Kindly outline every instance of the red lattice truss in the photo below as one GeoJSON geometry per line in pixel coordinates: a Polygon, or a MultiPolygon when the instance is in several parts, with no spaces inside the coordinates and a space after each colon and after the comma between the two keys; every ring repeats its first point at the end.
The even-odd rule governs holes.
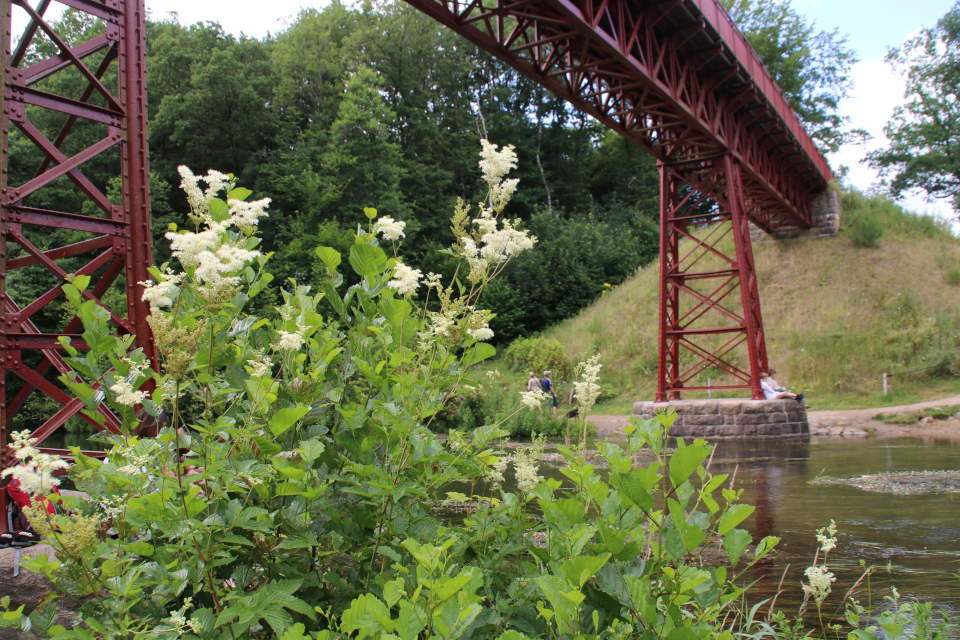
{"type": "MultiPolygon", "coordinates": [[[[105,33],[78,45],[66,42],[44,18],[52,2],[43,0],[35,8],[23,0],[0,0],[0,30],[4,37],[0,60],[3,76],[0,171],[0,365],[0,468],[16,463],[7,445],[11,420],[36,391],[46,395],[61,407],[53,416],[33,429],[33,436],[41,443],[72,416],[78,415],[97,427],[119,432],[120,420],[102,404],[98,410],[104,420],[103,426],[80,412],[84,405],[52,381],[71,370],[63,358],[59,337],[70,336],[73,347],[85,348],[78,318],[66,319],[58,333],[41,333],[31,318],[63,295],[61,284],[80,274],[93,277],[84,297],[106,307],[101,299],[121,274],[127,282],[127,313],[111,310],[111,318],[119,333],[134,334],[150,360],[157,362],[147,318],[150,309],[140,298],[152,256],[149,212],[144,54],[143,0],[60,0],[64,5],[104,20],[105,33]],[[31,197],[65,176],[93,206],[95,213],[47,210],[30,206],[31,197]],[[117,206],[83,173],[86,164],[110,151],[118,160],[114,166],[122,184],[122,206],[117,206]],[[24,161],[9,155],[9,135],[15,130],[39,150],[43,159],[26,182],[11,185],[8,180],[10,163],[24,161]],[[26,301],[8,282],[8,274],[39,265],[53,285],[38,297],[26,301]],[[85,87],[79,95],[57,95],[37,87],[42,80],[67,71],[80,74],[85,87]],[[81,150],[67,143],[80,122],[96,122],[106,135],[81,150]],[[75,231],[70,245],[40,248],[31,239],[43,234],[45,228],[75,231]],[[52,111],[61,114],[62,126],[55,134],[41,131],[29,114],[52,111]],[[27,54],[41,35],[58,50],[55,55],[39,60],[27,54]],[[11,33],[14,7],[27,17],[23,32],[11,33]],[[58,261],[80,258],[84,265],[68,273],[58,261]],[[106,86],[103,79],[115,68],[115,86],[106,86]],[[19,257],[8,259],[8,249],[15,245],[21,249],[19,257]],[[13,375],[22,381],[13,386],[13,375]]],[[[62,454],[70,453],[59,449],[41,449],[62,454]]],[[[6,496],[0,490],[0,505],[6,496]]]]}

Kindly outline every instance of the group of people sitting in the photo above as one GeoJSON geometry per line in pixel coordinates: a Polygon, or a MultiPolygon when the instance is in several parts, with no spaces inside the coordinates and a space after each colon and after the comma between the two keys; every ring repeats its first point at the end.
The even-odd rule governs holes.
{"type": "Polygon", "coordinates": [[[794,399],[802,403],[806,394],[796,394],[788,391],[775,380],[776,370],[771,368],[769,372],[761,372],[761,388],[766,399],[794,399]]]}

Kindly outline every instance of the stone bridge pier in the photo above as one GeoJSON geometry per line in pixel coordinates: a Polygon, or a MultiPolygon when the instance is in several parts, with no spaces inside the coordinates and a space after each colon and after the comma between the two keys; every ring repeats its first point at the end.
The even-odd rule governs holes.
{"type": "Polygon", "coordinates": [[[715,400],[680,400],[661,403],[640,401],[634,404],[633,413],[637,418],[652,419],[659,410],[671,407],[677,411],[677,418],[669,433],[670,437],[690,437],[710,439],[749,438],[808,438],[810,434],[808,418],[803,404],[791,399],[777,400],[719,399],[715,400]]]}

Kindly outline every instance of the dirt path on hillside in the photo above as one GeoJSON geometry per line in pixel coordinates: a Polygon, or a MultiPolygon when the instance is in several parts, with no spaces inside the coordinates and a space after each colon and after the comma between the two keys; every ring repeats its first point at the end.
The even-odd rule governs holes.
{"type": "MultiPolygon", "coordinates": [[[[960,405],[960,394],[937,400],[907,405],[868,409],[807,411],[812,435],[832,437],[864,437],[872,434],[878,437],[913,437],[960,440],[960,419],[939,420],[927,423],[918,421],[910,425],[893,425],[873,420],[874,416],[881,413],[888,415],[900,413],[908,415],[921,413],[923,409],[943,406],[960,405]]],[[[588,421],[595,426],[598,436],[619,432],[629,423],[631,415],[609,415],[597,414],[588,416],[588,421]]]]}

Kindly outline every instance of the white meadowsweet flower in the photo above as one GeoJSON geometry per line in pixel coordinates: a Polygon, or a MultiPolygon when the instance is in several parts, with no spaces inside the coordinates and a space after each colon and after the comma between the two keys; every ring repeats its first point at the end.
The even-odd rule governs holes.
{"type": "Polygon", "coordinates": [[[468,330],[468,333],[478,341],[483,341],[488,340],[494,337],[494,332],[487,327],[480,327],[482,328],[468,330]]]}
{"type": "Polygon", "coordinates": [[[193,174],[191,170],[184,165],[178,166],[178,171],[181,176],[182,180],[180,185],[186,194],[188,202],[194,211],[206,210],[207,203],[203,192],[198,185],[199,178],[193,174]]]}
{"type": "Polygon", "coordinates": [[[304,338],[302,334],[298,332],[292,332],[292,333],[281,330],[279,331],[280,337],[278,347],[283,350],[292,351],[299,350],[304,343],[304,338]]]}
{"type": "Polygon", "coordinates": [[[270,217],[266,210],[271,202],[271,198],[262,198],[264,199],[248,202],[235,199],[231,199],[227,202],[230,207],[230,213],[237,227],[244,231],[257,227],[260,217],[270,217]]]}
{"type": "Polygon", "coordinates": [[[148,394],[142,391],[135,391],[132,386],[132,383],[125,379],[118,379],[115,384],[109,387],[110,391],[116,394],[115,401],[120,404],[128,406],[132,406],[143,403],[148,394]]]}
{"type": "Polygon", "coordinates": [[[496,145],[491,143],[485,139],[481,140],[482,149],[480,153],[482,159],[480,160],[479,165],[483,174],[483,179],[490,184],[497,183],[512,169],[517,167],[517,158],[513,145],[506,145],[499,152],[496,145]]]}
{"type": "Polygon", "coordinates": [[[251,376],[258,378],[268,377],[272,375],[272,364],[269,358],[262,356],[258,358],[247,360],[247,364],[251,366],[251,376]]]}
{"type": "Polygon", "coordinates": [[[152,308],[156,308],[168,306],[172,304],[172,297],[178,290],[178,286],[182,279],[183,274],[175,274],[169,270],[160,276],[160,281],[155,283],[151,281],[143,281],[139,283],[144,287],[144,292],[141,299],[148,302],[152,308]]]}
{"type": "Polygon", "coordinates": [[[486,479],[494,485],[498,485],[504,482],[504,474],[508,465],[512,458],[505,456],[501,456],[491,466],[486,475],[486,479]]]}
{"type": "Polygon", "coordinates": [[[405,237],[404,228],[406,223],[403,221],[398,221],[389,216],[385,216],[378,219],[374,227],[374,233],[380,233],[385,240],[394,241],[401,237],[405,237]]]}
{"type": "Polygon", "coordinates": [[[582,379],[574,383],[575,395],[580,412],[587,412],[595,403],[600,394],[601,390],[599,383],[599,372],[603,365],[599,364],[600,354],[596,354],[591,358],[577,366],[577,373],[582,379]]]}
{"type": "Polygon", "coordinates": [[[403,296],[415,293],[419,285],[419,281],[422,276],[421,270],[411,268],[398,261],[394,268],[394,278],[387,283],[387,287],[397,289],[397,293],[403,296]]]}
{"type": "Polygon", "coordinates": [[[497,230],[497,221],[493,216],[492,212],[488,209],[483,209],[480,215],[472,221],[476,225],[481,236],[491,233],[497,230]]]}
{"type": "Polygon", "coordinates": [[[548,397],[546,393],[544,393],[542,389],[538,388],[533,391],[521,391],[520,394],[522,403],[530,409],[536,409],[540,407],[543,401],[548,397]]]}
{"type": "Polygon", "coordinates": [[[809,567],[804,571],[809,584],[801,584],[803,592],[814,599],[819,606],[832,591],[831,584],[837,580],[833,573],[829,572],[826,565],[809,567]]]}
{"type": "Polygon", "coordinates": [[[10,446],[15,452],[15,456],[21,461],[39,454],[39,450],[32,446],[37,442],[37,438],[30,438],[31,432],[25,430],[18,432],[11,433],[11,442],[10,446]]]}
{"type": "Polygon", "coordinates": [[[30,433],[25,431],[11,433],[10,448],[14,450],[14,455],[24,463],[4,470],[0,474],[0,478],[9,476],[20,482],[21,488],[28,493],[35,495],[43,495],[49,492],[60,483],[59,479],[53,476],[53,472],[68,468],[67,463],[55,455],[41,453],[33,446],[37,440],[29,437],[30,433]]]}
{"type": "Polygon", "coordinates": [[[208,202],[218,196],[220,192],[229,186],[231,182],[230,176],[211,169],[203,179],[209,185],[204,194],[207,201],[208,202]]]}
{"type": "Polygon", "coordinates": [[[825,555],[836,547],[837,539],[836,537],[837,529],[835,521],[831,519],[830,525],[817,531],[816,537],[821,546],[821,550],[825,555]]]}
{"type": "Polygon", "coordinates": [[[527,249],[531,249],[536,241],[535,237],[529,236],[528,231],[521,231],[514,228],[518,222],[504,221],[502,229],[488,233],[481,238],[483,246],[480,251],[484,258],[493,263],[503,262],[527,249]]]}

